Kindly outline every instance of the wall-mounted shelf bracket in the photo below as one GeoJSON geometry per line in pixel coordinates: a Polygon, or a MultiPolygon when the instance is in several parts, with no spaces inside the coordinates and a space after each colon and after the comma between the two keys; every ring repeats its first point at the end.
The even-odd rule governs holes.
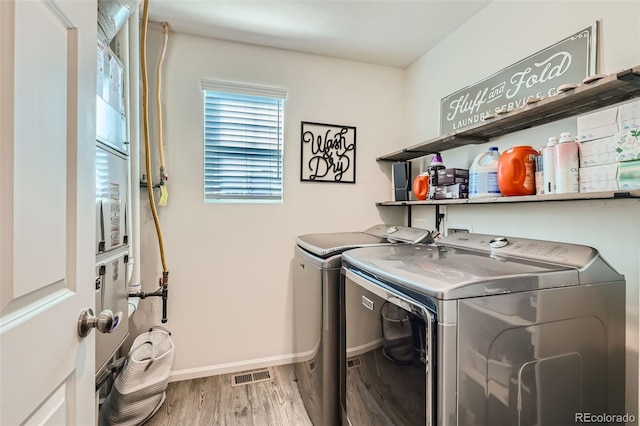
{"type": "Polygon", "coordinates": [[[440,211],[440,205],[436,205],[435,208],[435,229],[436,231],[440,231],[440,225],[445,218],[445,214],[444,213],[440,211]]]}

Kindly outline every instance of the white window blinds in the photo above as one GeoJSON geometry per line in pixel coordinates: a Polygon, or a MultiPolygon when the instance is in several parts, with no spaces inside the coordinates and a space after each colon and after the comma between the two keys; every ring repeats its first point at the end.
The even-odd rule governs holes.
{"type": "Polygon", "coordinates": [[[286,96],[286,91],[281,89],[224,82],[202,80],[201,87],[204,93],[204,201],[216,201],[239,202],[246,201],[269,202],[281,202],[283,195],[283,101],[286,96]]]}

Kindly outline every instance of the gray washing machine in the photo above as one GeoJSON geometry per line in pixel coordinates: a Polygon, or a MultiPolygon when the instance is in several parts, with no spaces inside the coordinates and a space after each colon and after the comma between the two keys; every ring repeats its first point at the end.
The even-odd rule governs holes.
{"type": "Polygon", "coordinates": [[[429,245],[389,246],[354,249],[344,253],[341,292],[341,399],[343,423],[354,426],[385,425],[491,426],[498,425],[564,425],[588,423],[593,414],[624,415],[625,363],[625,280],[591,247],[556,242],[475,234],[456,233],[429,245]]]}
{"type": "Polygon", "coordinates": [[[314,425],[319,426],[334,426],[340,423],[338,350],[339,286],[343,252],[354,247],[392,245],[430,240],[431,235],[428,231],[416,228],[396,226],[378,225],[361,232],[346,232],[299,235],[296,240],[294,271],[294,350],[298,355],[294,367],[296,378],[305,407],[314,425]]]}

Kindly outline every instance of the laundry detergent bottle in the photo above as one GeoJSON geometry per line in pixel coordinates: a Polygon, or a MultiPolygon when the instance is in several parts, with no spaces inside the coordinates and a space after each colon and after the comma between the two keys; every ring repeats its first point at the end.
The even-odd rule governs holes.
{"type": "Polygon", "coordinates": [[[535,160],[538,153],[532,146],[517,146],[508,149],[501,154],[498,164],[498,183],[501,193],[505,196],[534,195],[536,191],[535,182],[535,160]]]}
{"type": "Polygon", "coordinates": [[[425,173],[419,175],[414,179],[413,184],[413,191],[415,196],[417,200],[426,200],[428,195],[429,187],[429,175],[425,173]]]}
{"type": "Polygon", "coordinates": [[[488,151],[480,154],[475,158],[469,170],[469,198],[494,197],[502,196],[498,183],[497,173],[500,154],[497,147],[490,147],[488,151]]]}
{"type": "Polygon", "coordinates": [[[414,180],[412,189],[415,196],[417,200],[426,200],[428,195],[429,185],[429,175],[428,171],[424,167],[424,161],[420,161],[420,172],[418,176],[414,180]]]}
{"type": "Polygon", "coordinates": [[[566,132],[561,134],[559,143],[556,147],[555,160],[555,171],[556,193],[578,193],[580,188],[579,181],[579,142],[575,141],[571,134],[566,132]]]}
{"type": "Polygon", "coordinates": [[[428,196],[429,199],[435,199],[435,191],[438,184],[438,171],[445,168],[442,158],[440,153],[436,153],[432,158],[429,166],[427,170],[428,170],[429,179],[428,196]]]}

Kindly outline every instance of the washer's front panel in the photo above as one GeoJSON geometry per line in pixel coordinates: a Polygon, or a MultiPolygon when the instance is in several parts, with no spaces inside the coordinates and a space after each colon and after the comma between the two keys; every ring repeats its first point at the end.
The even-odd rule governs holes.
{"type": "Polygon", "coordinates": [[[338,305],[337,307],[340,273],[340,267],[326,267],[340,261],[340,255],[319,262],[319,259],[297,248],[294,263],[294,347],[297,357],[294,370],[300,392],[306,409],[314,425],[323,426],[333,426],[338,422],[339,414],[338,387],[338,305]]]}
{"type": "Polygon", "coordinates": [[[616,365],[625,361],[617,353],[624,353],[624,347],[609,323],[616,314],[610,311],[612,296],[605,294],[619,286],[609,284],[571,287],[466,299],[459,302],[458,379],[458,425],[564,425],[575,424],[578,413],[610,413],[623,393],[625,378],[616,372],[616,365]]]}

